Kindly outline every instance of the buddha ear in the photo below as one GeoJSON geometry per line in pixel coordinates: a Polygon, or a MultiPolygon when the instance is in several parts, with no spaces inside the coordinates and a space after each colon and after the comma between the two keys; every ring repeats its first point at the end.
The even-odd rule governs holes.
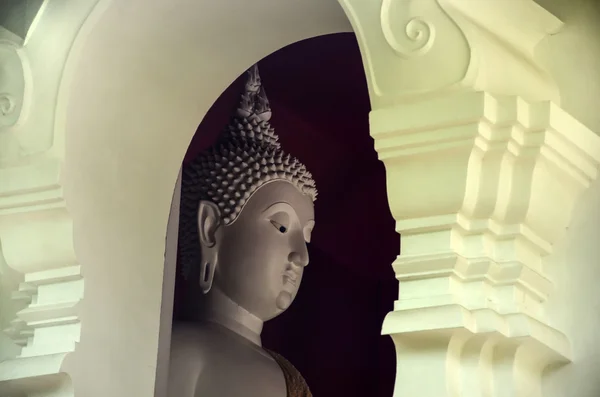
{"type": "Polygon", "coordinates": [[[221,224],[221,218],[218,206],[212,202],[203,200],[199,203],[198,216],[198,227],[201,250],[200,275],[199,285],[204,294],[207,294],[211,289],[217,264],[219,248],[217,238],[217,231],[221,224]]]}
{"type": "Polygon", "coordinates": [[[220,210],[216,204],[210,201],[204,200],[199,202],[198,215],[198,225],[199,237],[202,248],[212,248],[216,243],[216,232],[221,224],[220,210]]]}

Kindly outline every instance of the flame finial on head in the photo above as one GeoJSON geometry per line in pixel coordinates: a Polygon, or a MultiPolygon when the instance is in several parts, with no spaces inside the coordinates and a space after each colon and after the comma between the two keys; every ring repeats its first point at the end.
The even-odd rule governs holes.
{"type": "Polygon", "coordinates": [[[183,169],[179,245],[180,257],[183,262],[184,274],[199,261],[199,250],[197,216],[198,205],[201,200],[211,201],[218,206],[224,224],[228,225],[234,222],[251,196],[262,186],[272,181],[281,180],[290,182],[301,192],[315,200],[317,195],[316,186],[311,174],[301,162],[283,151],[278,141],[278,137],[269,122],[271,115],[271,109],[260,78],[256,64],[247,71],[247,78],[239,104],[232,119],[214,145],[200,154],[183,169]]]}
{"type": "Polygon", "coordinates": [[[269,121],[271,117],[271,109],[266,94],[262,85],[260,76],[258,72],[258,67],[255,63],[247,72],[247,79],[245,85],[245,89],[241,96],[240,103],[236,112],[237,117],[246,118],[250,120],[255,119],[259,121],[269,121]]]}

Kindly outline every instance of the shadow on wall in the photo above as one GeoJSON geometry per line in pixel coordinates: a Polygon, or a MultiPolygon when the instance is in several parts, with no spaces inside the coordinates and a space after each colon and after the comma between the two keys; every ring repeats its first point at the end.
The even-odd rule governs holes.
{"type": "MultiPolygon", "coordinates": [[[[291,45],[274,53],[260,62],[261,77],[273,110],[272,124],[278,133],[283,146],[306,165],[316,180],[319,193],[315,206],[317,223],[309,249],[311,260],[295,303],[284,314],[264,325],[263,342],[265,347],[279,352],[291,361],[305,377],[315,396],[392,396],[395,375],[395,351],[391,338],[380,335],[383,318],[392,308],[398,289],[391,265],[400,249],[400,238],[394,231],[395,223],[388,209],[384,166],[377,158],[368,130],[369,97],[360,54],[355,37],[351,32],[314,38],[291,45]]],[[[241,77],[233,83],[214,104],[200,125],[186,155],[186,162],[213,142],[227,122],[237,103],[243,81],[241,77]]],[[[184,291],[182,280],[177,279],[174,320],[181,320],[184,291]]]]}

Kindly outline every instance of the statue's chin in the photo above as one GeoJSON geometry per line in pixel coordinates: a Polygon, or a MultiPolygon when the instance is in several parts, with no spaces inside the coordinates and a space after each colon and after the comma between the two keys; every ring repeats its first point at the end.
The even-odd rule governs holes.
{"type": "Polygon", "coordinates": [[[281,291],[276,300],[276,304],[277,308],[283,311],[287,309],[291,305],[292,301],[292,296],[289,292],[285,291],[281,291]]]}

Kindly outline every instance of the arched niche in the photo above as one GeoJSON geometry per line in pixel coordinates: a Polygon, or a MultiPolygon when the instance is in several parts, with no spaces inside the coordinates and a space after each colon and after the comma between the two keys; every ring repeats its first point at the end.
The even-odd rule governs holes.
{"type": "MultiPolygon", "coordinates": [[[[384,165],[378,159],[368,130],[369,97],[358,45],[353,33],[341,33],[308,39],[282,48],[259,62],[261,77],[273,110],[272,123],[286,151],[302,160],[314,176],[320,193],[315,205],[317,223],[309,249],[311,260],[297,298],[292,307],[280,316],[266,323],[263,335],[263,345],[285,355],[302,372],[315,395],[376,396],[390,396],[394,390],[395,356],[393,344],[389,337],[380,335],[382,322],[397,295],[398,284],[390,264],[399,252],[400,239],[395,231],[387,200],[384,165]]],[[[191,161],[201,150],[211,145],[227,123],[239,100],[245,78],[243,74],[221,94],[202,121],[188,149],[184,162],[191,161]]],[[[185,321],[187,285],[180,276],[177,280],[175,303],[175,321],[185,321]]],[[[177,211],[172,211],[167,246],[175,248],[176,231],[177,211]]],[[[168,255],[166,274],[172,275],[174,255],[168,255]]]]}
{"type": "Polygon", "coordinates": [[[292,5],[262,1],[232,5],[228,3],[174,1],[170,2],[133,0],[117,2],[99,1],[76,39],[65,69],[56,118],[56,144],[65,143],[63,176],[65,195],[73,221],[75,251],[82,270],[85,286],[84,298],[80,304],[81,332],[76,350],[68,355],[61,369],[71,375],[77,395],[164,395],[164,352],[160,349],[169,325],[161,324],[162,302],[171,287],[164,276],[165,236],[175,183],[182,160],[198,124],[214,101],[233,80],[252,64],[283,47],[308,38],[352,30],[337,2],[307,1],[292,5]],[[83,366],[86,362],[94,362],[94,372],[83,366]],[[108,383],[97,379],[113,379],[108,383]]]}

